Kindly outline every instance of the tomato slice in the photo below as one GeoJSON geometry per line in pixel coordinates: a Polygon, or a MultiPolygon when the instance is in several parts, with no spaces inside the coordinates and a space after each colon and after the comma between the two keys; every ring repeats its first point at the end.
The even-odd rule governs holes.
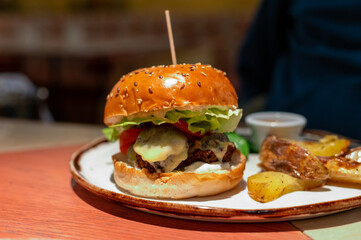
{"type": "Polygon", "coordinates": [[[130,146],[134,144],[138,136],[144,129],[145,128],[132,128],[122,132],[119,137],[120,149],[120,151],[124,154],[126,154],[130,146]]]}
{"type": "Polygon", "coordinates": [[[173,125],[176,127],[186,134],[188,138],[189,136],[193,137],[202,137],[202,135],[200,131],[195,133],[191,132],[188,128],[188,124],[183,119],[179,119],[179,121],[173,125]]]}

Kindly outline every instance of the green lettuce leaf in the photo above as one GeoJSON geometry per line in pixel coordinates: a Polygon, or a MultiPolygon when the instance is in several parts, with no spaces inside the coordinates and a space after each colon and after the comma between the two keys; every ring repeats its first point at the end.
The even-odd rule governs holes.
{"type": "Polygon", "coordinates": [[[174,124],[175,123],[182,119],[187,122],[189,131],[194,133],[199,132],[203,134],[210,131],[223,132],[233,132],[237,126],[239,122],[242,115],[242,110],[240,109],[230,110],[232,109],[220,109],[213,107],[215,108],[204,109],[200,111],[191,111],[187,110],[183,111],[177,110],[173,110],[166,113],[164,117],[151,116],[144,118],[138,117],[129,119],[125,116],[120,123],[113,125],[108,128],[103,130],[104,135],[106,136],[109,141],[115,141],[119,135],[122,130],[148,122],[151,122],[156,125],[160,125],[166,123],[174,124]]]}
{"type": "Polygon", "coordinates": [[[237,149],[240,150],[241,153],[247,157],[250,152],[250,145],[247,140],[236,133],[234,132],[228,132],[226,133],[225,133],[230,141],[234,143],[237,149]]]}
{"type": "Polygon", "coordinates": [[[102,129],[102,131],[104,135],[108,140],[108,141],[113,142],[117,140],[119,136],[120,133],[119,132],[116,128],[109,127],[107,128],[102,129]]]}

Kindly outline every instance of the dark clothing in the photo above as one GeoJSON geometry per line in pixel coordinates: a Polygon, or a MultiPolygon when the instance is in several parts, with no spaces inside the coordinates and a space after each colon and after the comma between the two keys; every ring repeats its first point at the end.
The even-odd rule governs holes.
{"type": "Polygon", "coordinates": [[[361,139],[361,0],[319,0],[315,1],[295,0],[265,0],[260,7],[259,11],[246,39],[239,59],[239,69],[242,81],[241,103],[263,92],[268,94],[266,110],[286,111],[299,113],[305,116],[308,121],[307,127],[331,131],[347,136],[361,139]]]}

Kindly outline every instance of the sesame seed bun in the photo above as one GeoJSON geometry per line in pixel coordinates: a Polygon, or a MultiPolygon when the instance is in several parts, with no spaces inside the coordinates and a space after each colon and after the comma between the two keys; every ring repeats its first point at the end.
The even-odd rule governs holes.
{"type": "Polygon", "coordinates": [[[182,64],[166,66],[158,66],[136,70],[122,77],[115,85],[107,97],[104,115],[104,121],[106,125],[112,125],[120,122],[123,117],[128,116],[155,114],[159,111],[168,111],[173,109],[188,110],[193,110],[215,106],[221,106],[234,109],[238,107],[236,92],[225,73],[210,66],[199,64],[182,64]]]}

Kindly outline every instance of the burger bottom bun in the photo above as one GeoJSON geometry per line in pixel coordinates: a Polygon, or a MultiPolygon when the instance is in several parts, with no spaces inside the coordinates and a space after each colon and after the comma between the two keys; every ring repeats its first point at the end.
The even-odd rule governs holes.
{"type": "Polygon", "coordinates": [[[229,170],[223,170],[225,169],[202,171],[201,173],[191,172],[180,172],[182,171],[167,173],[149,173],[148,170],[135,167],[133,163],[128,160],[126,155],[119,153],[113,156],[114,170],[114,177],[116,184],[122,188],[127,190],[133,194],[144,197],[162,198],[177,199],[181,199],[199,196],[205,196],[214,195],[234,188],[242,179],[246,161],[245,156],[241,154],[239,150],[235,150],[231,159],[229,170]]]}

